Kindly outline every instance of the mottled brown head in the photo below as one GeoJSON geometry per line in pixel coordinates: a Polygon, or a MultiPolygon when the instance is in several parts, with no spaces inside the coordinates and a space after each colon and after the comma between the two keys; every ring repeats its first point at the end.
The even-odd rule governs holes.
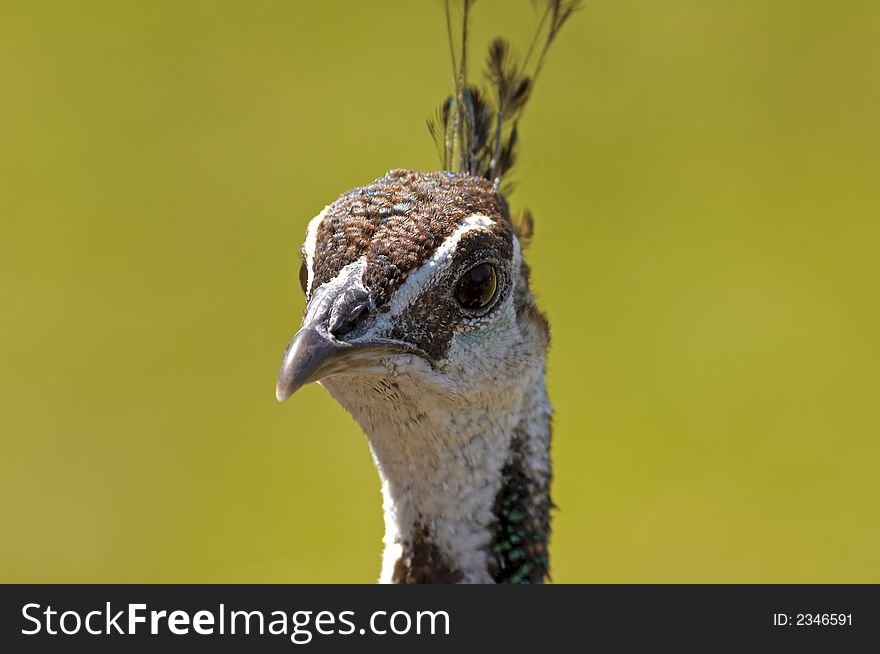
{"type": "Polygon", "coordinates": [[[302,384],[341,372],[388,374],[388,358],[400,354],[413,355],[429,363],[433,372],[443,368],[458,337],[460,357],[479,355],[487,366],[505,356],[505,349],[522,336],[514,324],[533,304],[527,288],[527,274],[505,201],[487,180],[462,173],[395,170],[370,184],[345,193],[310,222],[304,246],[302,280],[308,303],[302,329],[288,347],[278,384],[277,397],[284,399],[302,384]]]}
{"type": "Polygon", "coordinates": [[[387,310],[391,297],[413,271],[419,269],[468,216],[483,215],[493,222],[488,229],[509,251],[511,244],[511,230],[506,204],[487,180],[460,173],[442,172],[424,173],[397,168],[369,185],[350,190],[325,209],[315,228],[313,253],[306,244],[306,265],[312,269],[308,289],[317,288],[335,278],[345,266],[364,258],[363,282],[379,311],[387,310]]]}

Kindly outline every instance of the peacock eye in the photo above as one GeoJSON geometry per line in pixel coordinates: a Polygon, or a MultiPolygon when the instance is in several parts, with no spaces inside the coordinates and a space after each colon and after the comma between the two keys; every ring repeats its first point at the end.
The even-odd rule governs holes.
{"type": "Polygon", "coordinates": [[[300,268],[299,273],[299,279],[302,290],[304,294],[307,294],[308,276],[308,272],[307,267],[305,261],[303,261],[300,268]]]}
{"type": "Polygon", "coordinates": [[[455,298],[462,307],[469,310],[478,310],[486,307],[491,303],[495,296],[497,288],[497,277],[495,267],[489,263],[481,263],[471,268],[462,275],[455,287],[455,298]]]}

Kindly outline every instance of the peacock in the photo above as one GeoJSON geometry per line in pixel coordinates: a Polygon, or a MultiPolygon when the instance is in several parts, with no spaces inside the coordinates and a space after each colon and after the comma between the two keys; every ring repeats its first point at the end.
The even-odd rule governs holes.
{"type": "Polygon", "coordinates": [[[427,121],[441,158],[441,172],[395,169],[373,182],[344,193],[307,224],[299,280],[307,301],[302,325],[285,350],[276,388],[277,400],[284,401],[304,384],[317,381],[350,413],[366,435],[382,483],[385,535],[380,583],[541,583],[549,579],[548,543],[551,519],[551,408],[545,384],[550,329],[529,288],[529,269],[522,252],[532,235],[533,221],[529,211],[511,212],[507,199],[518,146],[518,125],[552,43],[580,3],[576,1],[548,0],[538,3],[540,17],[532,42],[518,55],[504,38],[490,42],[483,86],[470,83],[468,76],[469,23],[474,0],[444,3],[454,90],[427,121]]]}

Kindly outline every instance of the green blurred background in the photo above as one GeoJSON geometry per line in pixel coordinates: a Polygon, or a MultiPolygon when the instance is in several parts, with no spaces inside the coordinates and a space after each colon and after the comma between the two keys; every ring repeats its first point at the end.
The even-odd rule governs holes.
{"type": "MultiPolygon", "coordinates": [[[[2,0],[0,9],[0,582],[373,582],[379,573],[382,528],[379,485],[365,439],[351,419],[315,384],[281,406],[272,394],[280,354],[300,319],[297,252],[308,220],[343,191],[398,167],[436,169],[436,155],[423,121],[447,91],[449,78],[440,2],[32,2],[2,0]]],[[[880,3],[873,0],[817,1],[591,0],[559,37],[521,128],[523,147],[512,204],[534,210],[537,230],[530,252],[536,293],[551,318],[554,338],[549,371],[555,418],[556,513],[552,550],[556,582],[880,582],[880,443],[878,264],[880,195],[880,3]]],[[[474,52],[499,32],[525,43],[536,16],[528,1],[479,0],[474,14],[474,52]]]]}

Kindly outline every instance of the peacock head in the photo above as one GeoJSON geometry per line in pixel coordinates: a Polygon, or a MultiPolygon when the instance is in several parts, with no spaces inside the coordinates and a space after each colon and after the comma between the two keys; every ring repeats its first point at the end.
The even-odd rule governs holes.
{"type": "Polygon", "coordinates": [[[383,385],[410,382],[438,394],[461,397],[491,389],[501,393],[518,380],[546,347],[546,329],[534,328],[541,320],[528,289],[528,269],[521,258],[520,237],[528,236],[529,221],[512,222],[505,201],[488,180],[463,173],[394,170],[371,184],[345,193],[310,222],[301,254],[300,282],[307,301],[303,325],[286,348],[276,388],[277,398],[283,401],[306,383],[323,380],[383,391],[383,385]]]}

